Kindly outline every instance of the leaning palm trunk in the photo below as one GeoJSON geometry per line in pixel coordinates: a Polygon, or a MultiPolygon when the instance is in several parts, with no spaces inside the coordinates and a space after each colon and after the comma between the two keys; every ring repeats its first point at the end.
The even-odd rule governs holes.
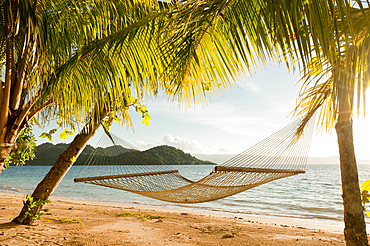
{"type": "MultiPolygon", "coordinates": [[[[78,157],[83,150],[89,140],[94,136],[96,132],[99,128],[101,124],[98,122],[95,123],[91,122],[86,125],[81,131],[74,139],[69,146],[59,157],[53,166],[44,178],[38,185],[34,191],[32,195],[34,204],[37,204],[37,206],[31,208],[29,203],[25,203],[20,213],[13,221],[20,224],[25,224],[30,225],[37,216],[42,208],[44,203],[40,202],[47,200],[52,194],[56,188],[68,171],[73,164],[73,159],[78,157]]],[[[108,114],[103,112],[102,119],[108,114]]]]}
{"type": "Polygon", "coordinates": [[[366,227],[361,199],[361,195],[359,187],[358,171],[356,161],[353,140],[352,117],[352,112],[349,108],[349,102],[340,102],[339,109],[339,116],[335,127],[337,134],[340,160],[341,178],[343,192],[344,218],[344,222],[345,226],[344,233],[346,245],[351,246],[357,246],[368,245],[368,241],[366,231],[366,227]]]}

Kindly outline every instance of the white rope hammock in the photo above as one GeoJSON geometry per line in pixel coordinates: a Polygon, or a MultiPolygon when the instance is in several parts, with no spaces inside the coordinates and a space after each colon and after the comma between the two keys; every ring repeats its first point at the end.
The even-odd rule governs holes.
{"type": "Polygon", "coordinates": [[[301,120],[297,120],[243,152],[230,159],[221,165],[215,167],[206,177],[194,182],[184,177],[172,166],[164,165],[159,161],[143,152],[138,151],[135,147],[111,133],[106,132],[99,141],[96,150],[92,153],[84,166],[74,181],[104,186],[123,190],[160,200],[177,203],[197,203],[211,201],[230,196],[271,181],[305,172],[309,149],[315,121],[311,120],[304,133],[297,141],[293,141],[301,120]]]}

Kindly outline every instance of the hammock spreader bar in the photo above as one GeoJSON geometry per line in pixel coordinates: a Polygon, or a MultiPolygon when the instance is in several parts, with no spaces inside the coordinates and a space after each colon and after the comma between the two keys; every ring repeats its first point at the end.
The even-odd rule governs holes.
{"type": "Polygon", "coordinates": [[[75,177],[74,182],[80,182],[91,181],[102,180],[115,179],[131,177],[147,176],[154,175],[158,175],[172,173],[178,173],[178,170],[169,170],[171,171],[153,172],[142,173],[124,174],[116,175],[102,176],[92,177],[80,178],[76,178],[75,177]]]}
{"type": "Polygon", "coordinates": [[[268,173],[294,173],[296,174],[303,173],[307,172],[304,170],[300,170],[282,169],[272,169],[256,168],[252,168],[234,167],[216,166],[215,169],[216,172],[249,172],[268,173]]]}

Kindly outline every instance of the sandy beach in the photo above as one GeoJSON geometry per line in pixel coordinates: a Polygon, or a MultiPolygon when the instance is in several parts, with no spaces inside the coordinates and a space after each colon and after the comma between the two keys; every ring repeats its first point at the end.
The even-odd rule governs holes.
{"type": "Polygon", "coordinates": [[[42,216],[42,220],[38,220],[31,226],[18,225],[11,223],[11,219],[18,215],[22,205],[23,195],[8,193],[0,193],[0,245],[119,245],[229,245],[345,245],[343,234],[340,228],[316,224],[305,224],[298,221],[273,218],[240,217],[228,214],[205,213],[184,211],[140,206],[51,198],[52,203],[45,206],[51,211],[42,216]]]}

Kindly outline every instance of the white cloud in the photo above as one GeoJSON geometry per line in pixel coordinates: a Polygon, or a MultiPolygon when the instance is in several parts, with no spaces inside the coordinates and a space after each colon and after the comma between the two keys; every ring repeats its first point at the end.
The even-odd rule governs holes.
{"type": "Polygon", "coordinates": [[[175,118],[188,123],[204,125],[227,134],[241,136],[265,137],[266,133],[272,133],[271,131],[277,130],[289,123],[291,118],[286,118],[295,106],[295,95],[291,95],[291,91],[286,92],[283,87],[280,89],[289,95],[277,96],[279,93],[273,88],[265,93],[256,92],[260,90],[259,83],[249,80],[245,82],[238,84],[242,88],[237,88],[231,93],[227,93],[214,102],[210,101],[208,105],[200,106],[196,109],[191,107],[185,110],[175,103],[169,103],[163,98],[150,103],[149,107],[149,114],[153,108],[153,120],[156,120],[157,114],[164,115],[169,118],[175,118]]]}
{"type": "Polygon", "coordinates": [[[214,145],[208,146],[196,140],[192,140],[178,136],[174,136],[170,134],[165,134],[162,139],[156,142],[155,144],[147,143],[143,141],[136,141],[136,145],[139,149],[144,150],[151,148],[155,146],[164,145],[172,146],[182,150],[186,153],[195,154],[205,154],[209,155],[214,154],[236,154],[238,151],[235,146],[218,145],[214,145]]]}
{"type": "Polygon", "coordinates": [[[155,146],[156,145],[147,142],[141,141],[143,140],[139,140],[135,142],[135,147],[136,147],[140,150],[146,150],[151,148],[155,146]]]}
{"type": "Polygon", "coordinates": [[[269,109],[260,110],[258,104],[257,106],[249,105],[237,105],[220,102],[212,104],[205,108],[188,114],[187,117],[180,117],[188,122],[210,126],[218,129],[229,134],[240,136],[248,136],[261,137],[266,136],[266,132],[270,130],[277,130],[289,123],[290,119],[285,117],[289,114],[287,107],[283,108],[280,102],[276,102],[276,107],[274,103],[269,109]]]}
{"type": "Polygon", "coordinates": [[[240,80],[239,82],[239,86],[238,87],[247,91],[248,92],[259,92],[260,90],[260,86],[255,82],[248,80],[244,81],[240,80]]]}

